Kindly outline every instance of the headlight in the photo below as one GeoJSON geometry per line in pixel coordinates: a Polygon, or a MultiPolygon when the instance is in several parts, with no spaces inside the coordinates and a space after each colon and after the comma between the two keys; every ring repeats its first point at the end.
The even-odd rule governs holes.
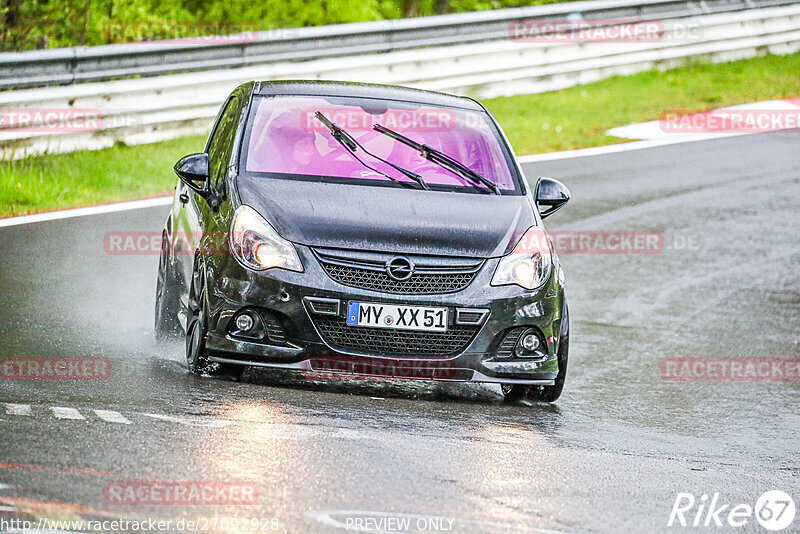
{"type": "Polygon", "coordinates": [[[546,233],[540,227],[530,227],[523,236],[512,253],[502,258],[499,263],[492,280],[491,285],[495,286],[510,285],[516,284],[526,289],[532,290],[541,287],[549,278],[552,267],[552,254],[551,245],[546,233]]]}
{"type": "Polygon", "coordinates": [[[303,266],[292,243],[280,237],[274,229],[253,209],[245,205],[241,205],[234,214],[229,237],[234,256],[245,266],[254,270],[264,270],[274,268],[281,268],[293,271],[303,272],[303,266]]]}

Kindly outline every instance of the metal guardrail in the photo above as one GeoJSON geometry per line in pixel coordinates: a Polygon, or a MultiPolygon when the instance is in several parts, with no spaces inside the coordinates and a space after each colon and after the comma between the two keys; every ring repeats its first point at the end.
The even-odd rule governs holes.
{"type": "Polygon", "coordinates": [[[0,54],[0,89],[33,87],[207,70],[243,67],[275,62],[306,60],[405,50],[424,47],[452,45],[498,40],[508,37],[509,23],[521,19],[581,17],[586,20],[631,18],[644,20],[651,19],[686,17],[795,3],[797,0],[590,0],[569,3],[429,17],[259,32],[256,38],[236,43],[199,44],[189,39],[186,44],[153,42],[69,48],[0,54]]]}

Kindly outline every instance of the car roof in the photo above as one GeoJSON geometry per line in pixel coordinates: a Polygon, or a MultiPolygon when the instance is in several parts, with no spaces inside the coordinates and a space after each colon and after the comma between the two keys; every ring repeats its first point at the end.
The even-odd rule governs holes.
{"type": "Polygon", "coordinates": [[[374,98],[392,100],[412,102],[433,105],[455,107],[477,110],[483,110],[482,106],[472,99],[436,92],[397,86],[349,82],[293,80],[289,81],[274,81],[258,82],[254,87],[254,94],[265,95],[286,95],[331,96],[374,98]]]}

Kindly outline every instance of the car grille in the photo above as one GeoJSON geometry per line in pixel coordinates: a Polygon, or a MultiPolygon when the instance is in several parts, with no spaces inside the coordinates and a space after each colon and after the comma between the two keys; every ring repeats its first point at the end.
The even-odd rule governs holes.
{"type": "Polygon", "coordinates": [[[459,354],[466,349],[480,327],[475,325],[466,326],[460,325],[450,326],[446,332],[423,332],[365,327],[355,327],[347,324],[345,318],[321,317],[314,317],[313,321],[325,341],[334,349],[364,353],[397,356],[446,356],[459,354]]]}
{"type": "Polygon", "coordinates": [[[483,260],[414,256],[405,256],[415,264],[414,273],[406,280],[399,281],[390,277],[385,269],[386,262],[396,255],[381,253],[369,253],[323,249],[315,249],[315,253],[327,274],[335,281],[348,286],[390,293],[407,294],[436,294],[456,292],[464,289],[470,284],[483,264],[483,260]]]}

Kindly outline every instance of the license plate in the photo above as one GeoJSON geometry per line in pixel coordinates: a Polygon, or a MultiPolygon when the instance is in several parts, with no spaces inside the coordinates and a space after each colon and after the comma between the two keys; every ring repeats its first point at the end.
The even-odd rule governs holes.
{"type": "Polygon", "coordinates": [[[429,331],[447,331],[447,317],[448,309],[443,307],[430,307],[397,305],[350,301],[348,305],[347,324],[353,326],[429,331]]]}

